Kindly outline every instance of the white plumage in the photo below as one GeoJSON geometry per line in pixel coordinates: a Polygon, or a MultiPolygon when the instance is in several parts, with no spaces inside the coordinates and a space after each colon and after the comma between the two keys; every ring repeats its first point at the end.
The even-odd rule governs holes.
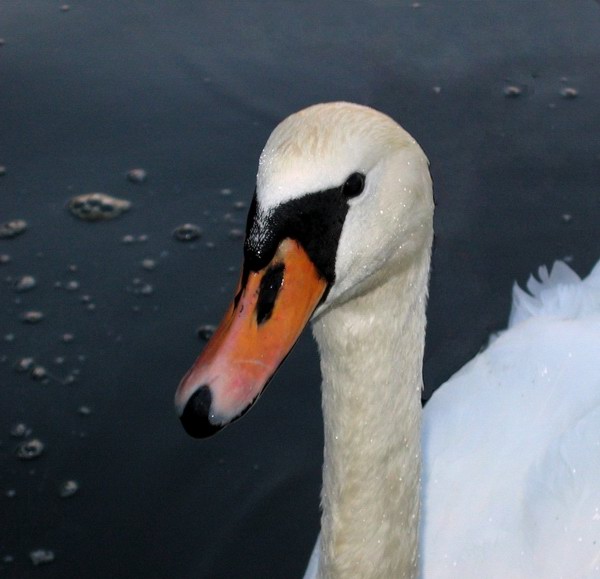
{"type": "Polygon", "coordinates": [[[509,328],[492,340],[492,344],[438,389],[424,409],[422,444],[424,464],[422,494],[421,562],[423,578],[513,578],[574,579],[600,576],[600,262],[583,282],[566,264],[557,261],[550,276],[545,268],[539,268],[540,282],[531,277],[527,285],[530,295],[515,286],[509,328]]]}

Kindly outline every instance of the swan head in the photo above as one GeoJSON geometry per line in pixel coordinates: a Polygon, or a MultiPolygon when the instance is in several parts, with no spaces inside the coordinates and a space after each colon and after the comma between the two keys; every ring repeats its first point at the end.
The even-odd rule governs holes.
{"type": "Polygon", "coordinates": [[[248,217],[244,250],[244,265],[236,295],[219,328],[178,387],[175,398],[176,409],[188,434],[198,437],[209,436],[243,414],[251,406],[292,347],[309,319],[366,292],[386,279],[401,272],[418,254],[429,250],[432,233],[433,199],[427,159],[416,141],[390,117],[367,107],[348,103],[329,103],[312,106],[286,118],[271,134],[260,157],[256,189],[248,217]]]}

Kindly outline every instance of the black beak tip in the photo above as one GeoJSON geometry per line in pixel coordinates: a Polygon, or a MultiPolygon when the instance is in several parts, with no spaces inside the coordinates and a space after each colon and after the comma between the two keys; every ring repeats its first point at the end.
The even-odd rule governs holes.
{"type": "Polygon", "coordinates": [[[195,438],[206,438],[211,436],[223,428],[223,426],[212,424],[209,419],[212,400],[212,395],[208,385],[203,385],[190,397],[180,417],[181,422],[187,434],[195,438]]]}

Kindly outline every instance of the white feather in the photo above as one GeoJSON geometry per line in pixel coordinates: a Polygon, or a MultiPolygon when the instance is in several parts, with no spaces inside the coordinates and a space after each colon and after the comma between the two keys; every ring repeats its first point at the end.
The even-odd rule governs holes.
{"type": "Polygon", "coordinates": [[[421,538],[421,561],[423,578],[575,578],[600,576],[600,262],[584,282],[564,263],[556,262],[550,275],[544,267],[539,270],[540,282],[531,277],[527,285],[530,294],[514,286],[510,328],[436,391],[424,409],[422,438],[423,468],[421,538]]]}
{"type": "Polygon", "coordinates": [[[580,277],[564,262],[556,261],[550,274],[545,266],[539,268],[539,282],[531,275],[528,281],[527,287],[529,294],[515,284],[513,291],[513,300],[509,323],[509,328],[531,316],[550,315],[569,318],[576,318],[600,310],[600,265],[596,266],[584,283],[580,283],[580,277]]]}

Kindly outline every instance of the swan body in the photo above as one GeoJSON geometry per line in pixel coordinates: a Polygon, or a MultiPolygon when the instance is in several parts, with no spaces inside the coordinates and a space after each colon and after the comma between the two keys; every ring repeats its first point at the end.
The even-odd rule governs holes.
{"type": "Polygon", "coordinates": [[[600,577],[600,262],[583,282],[566,264],[557,261],[550,275],[541,267],[539,282],[532,277],[528,283],[529,295],[515,285],[509,328],[434,393],[425,407],[423,418],[423,466],[421,552],[422,575],[426,578],[542,578],[547,579],[600,577]]]}
{"type": "MultiPolygon", "coordinates": [[[[210,436],[243,414],[252,405],[295,342],[304,325],[311,321],[320,352],[325,435],[321,533],[306,576],[325,578],[414,578],[418,576],[421,449],[421,413],[422,367],[428,275],[432,237],[433,198],[427,159],[415,140],[390,118],[367,107],[345,103],[318,104],[288,117],[273,131],[260,158],[256,192],[249,214],[244,249],[244,266],[234,301],[208,345],[180,383],[175,396],[176,409],[187,432],[196,437],[210,436]]],[[[459,508],[446,517],[442,476],[429,465],[452,471],[454,462],[465,457],[460,448],[451,449],[456,457],[445,459],[437,448],[447,448],[445,404],[434,398],[425,436],[425,530],[421,533],[425,575],[437,578],[437,568],[464,562],[451,548],[454,519],[463,512],[459,508]],[[428,495],[431,486],[439,488],[439,495],[428,495]],[[429,559],[442,561],[438,567],[429,566],[429,559]]],[[[479,441],[461,429],[460,411],[454,418],[459,439],[467,438],[476,454],[479,441]]],[[[515,309],[515,320],[535,305],[521,295],[522,308],[515,309]]],[[[450,488],[459,493],[461,485],[458,478],[450,488]]],[[[477,474],[473,469],[470,485],[477,486],[477,474]]],[[[501,336],[489,350],[502,348],[501,336]]],[[[469,529],[464,525],[464,546],[469,529]]],[[[529,324],[523,320],[514,329],[529,324]]]]}

